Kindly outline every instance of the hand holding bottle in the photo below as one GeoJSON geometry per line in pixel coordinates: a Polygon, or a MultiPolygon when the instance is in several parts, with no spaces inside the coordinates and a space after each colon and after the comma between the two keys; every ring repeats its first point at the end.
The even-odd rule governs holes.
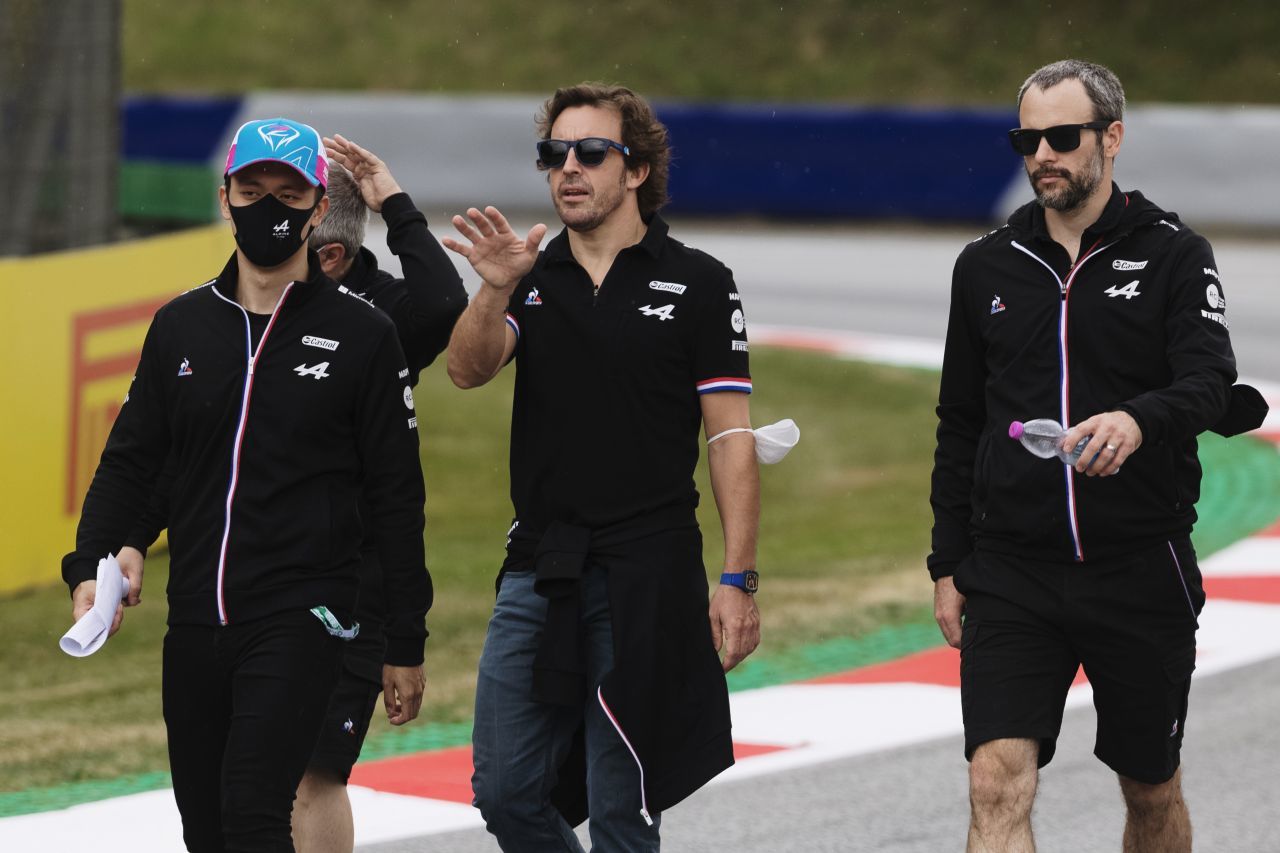
{"type": "Polygon", "coordinates": [[[1008,434],[1010,438],[1020,441],[1025,448],[1035,456],[1046,459],[1056,457],[1068,465],[1075,465],[1087,446],[1091,436],[1086,436],[1072,447],[1063,442],[1069,431],[1056,421],[1046,418],[1040,418],[1023,422],[1015,421],[1010,424],[1008,434]]]}
{"type": "Polygon", "coordinates": [[[1118,473],[1124,462],[1142,445],[1143,439],[1142,431],[1135,419],[1125,411],[1108,411],[1090,417],[1071,428],[1063,440],[1063,444],[1092,436],[1090,443],[1085,450],[1083,458],[1089,460],[1089,465],[1079,461],[1075,464],[1076,470],[1089,476],[1108,476],[1118,473]]]}
{"type": "Polygon", "coordinates": [[[1069,430],[1054,420],[1045,418],[1010,423],[1009,437],[1019,440],[1028,451],[1041,458],[1057,458],[1088,476],[1109,476],[1118,472],[1123,462],[1142,443],[1141,431],[1132,417],[1124,412],[1106,412],[1087,419],[1069,430]]]}

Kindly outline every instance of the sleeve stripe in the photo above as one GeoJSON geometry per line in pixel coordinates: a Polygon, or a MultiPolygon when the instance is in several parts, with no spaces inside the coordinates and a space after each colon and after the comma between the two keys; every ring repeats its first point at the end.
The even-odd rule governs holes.
{"type": "Polygon", "coordinates": [[[516,333],[518,339],[520,338],[521,331],[518,323],[512,314],[506,312],[505,317],[506,324],[516,333]]]}
{"type": "Polygon", "coordinates": [[[737,391],[749,394],[752,392],[752,382],[750,378],[730,377],[716,377],[698,382],[696,387],[699,394],[703,394],[727,391],[737,391]]]}

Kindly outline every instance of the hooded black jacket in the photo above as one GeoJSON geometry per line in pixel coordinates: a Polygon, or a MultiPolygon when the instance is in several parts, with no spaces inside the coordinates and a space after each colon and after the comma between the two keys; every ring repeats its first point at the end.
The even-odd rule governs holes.
{"type": "Polygon", "coordinates": [[[387,662],[402,665],[420,664],[433,588],[423,560],[424,494],[409,373],[392,322],[364,300],[322,274],[312,252],[308,279],[288,285],[253,357],[247,315],[235,301],[238,267],[234,254],[218,278],[178,297],[158,310],[145,339],[137,373],[109,437],[82,510],[76,549],[63,560],[63,576],[71,588],[95,575],[98,558],[118,549],[148,504],[154,479],[172,446],[175,462],[169,509],[171,569],[168,591],[170,624],[223,624],[265,617],[284,610],[322,605],[349,618],[357,598],[362,530],[357,504],[362,485],[385,574],[389,605],[387,662]]]}
{"type": "Polygon", "coordinates": [[[1224,415],[1236,370],[1227,328],[1222,286],[1209,242],[1137,192],[1123,193],[1115,186],[1100,219],[1084,233],[1077,262],[1048,235],[1043,210],[1033,202],[1015,211],[1006,225],[969,244],[956,261],[938,409],[939,422],[931,498],[935,521],[928,567],[934,579],[949,575],[975,547],[1051,560],[1085,560],[1133,550],[1164,539],[1190,534],[1201,480],[1196,437],[1224,415]],[[1129,412],[1142,431],[1142,443],[1114,477],[1085,477],[1059,462],[1037,458],[1007,436],[1010,421],[1044,417],[1071,425],[1110,409],[1129,412]]]}

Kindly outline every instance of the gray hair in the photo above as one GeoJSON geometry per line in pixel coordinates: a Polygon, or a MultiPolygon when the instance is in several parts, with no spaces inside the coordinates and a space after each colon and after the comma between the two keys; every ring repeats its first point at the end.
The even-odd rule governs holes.
{"type": "Polygon", "coordinates": [[[1101,65],[1081,60],[1068,59],[1045,65],[1029,76],[1018,91],[1017,105],[1020,109],[1025,93],[1033,86],[1046,90],[1064,81],[1074,79],[1082,83],[1093,106],[1094,121],[1119,121],[1123,119],[1125,100],[1123,88],[1117,76],[1109,69],[1101,65]]]}
{"type": "Polygon", "coordinates": [[[338,163],[330,161],[329,165],[327,193],[330,199],[330,207],[323,221],[314,229],[309,238],[309,247],[315,251],[326,244],[337,243],[343,246],[348,257],[354,257],[364,242],[368,210],[359,189],[352,175],[338,163]]]}

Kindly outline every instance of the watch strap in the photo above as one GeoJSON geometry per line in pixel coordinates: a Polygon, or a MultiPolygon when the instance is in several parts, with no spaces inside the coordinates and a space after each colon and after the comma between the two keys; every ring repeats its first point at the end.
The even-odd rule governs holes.
{"type": "Polygon", "coordinates": [[[742,572],[725,572],[721,574],[720,584],[737,587],[750,594],[755,594],[759,587],[759,573],[755,570],[746,570],[742,572]]]}

